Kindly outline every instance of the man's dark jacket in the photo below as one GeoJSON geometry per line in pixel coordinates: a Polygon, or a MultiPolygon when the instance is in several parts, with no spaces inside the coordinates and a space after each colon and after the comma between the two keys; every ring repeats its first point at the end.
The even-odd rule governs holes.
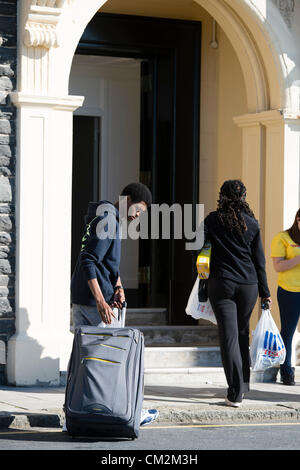
{"type": "Polygon", "coordinates": [[[96,302],[87,282],[96,277],[106,302],[111,302],[113,298],[115,285],[119,276],[119,271],[121,248],[119,213],[115,206],[108,201],[101,201],[99,202],[90,202],[88,206],[88,212],[85,218],[85,227],[83,236],[81,249],[71,281],[71,303],[90,306],[95,306],[96,302]],[[112,229],[108,237],[107,234],[109,229],[112,229]]]}

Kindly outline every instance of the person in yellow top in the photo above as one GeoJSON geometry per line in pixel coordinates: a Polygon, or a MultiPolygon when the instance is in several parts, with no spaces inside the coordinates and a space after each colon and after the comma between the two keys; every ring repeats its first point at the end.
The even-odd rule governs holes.
{"type": "Polygon", "coordinates": [[[278,233],[273,239],[271,245],[271,254],[275,271],[278,272],[278,283],[277,298],[280,312],[281,326],[281,335],[286,348],[286,357],[285,361],[280,367],[281,379],[284,384],[289,385],[295,385],[294,373],[294,369],[291,364],[292,346],[293,337],[299,320],[300,310],[300,208],[296,214],[294,223],[290,229],[278,233]]]}

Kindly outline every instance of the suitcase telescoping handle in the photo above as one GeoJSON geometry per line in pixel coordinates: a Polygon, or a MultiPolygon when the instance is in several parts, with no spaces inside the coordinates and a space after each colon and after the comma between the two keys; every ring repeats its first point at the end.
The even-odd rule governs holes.
{"type": "Polygon", "coordinates": [[[113,328],[124,328],[125,326],[125,321],[127,304],[125,300],[122,304],[122,308],[114,307],[112,307],[115,314],[116,316],[117,314],[117,321],[118,325],[112,325],[113,328]]]}
{"type": "Polygon", "coordinates": [[[120,313],[121,317],[121,327],[125,327],[125,322],[126,312],[127,304],[125,300],[122,304],[122,309],[120,313]]]}
{"type": "Polygon", "coordinates": [[[122,304],[122,308],[118,308],[118,320],[120,323],[120,327],[123,328],[125,327],[125,322],[126,312],[127,304],[125,300],[122,304]]]}

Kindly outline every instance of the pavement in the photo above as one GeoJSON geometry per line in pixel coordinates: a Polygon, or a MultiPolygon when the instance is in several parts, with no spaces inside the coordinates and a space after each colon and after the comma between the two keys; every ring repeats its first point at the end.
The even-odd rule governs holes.
{"type": "MultiPolygon", "coordinates": [[[[295,373],[296,386],[287,386],[279,382],[279,374],[276,382],[263,382],[262,375],[253,373],[250,386],[251,390],[246,394],[240,408],[233,408],[225,405],[224,400],[227,389],[223,368],[219,367],[208,368],[204,367],[197,374],[197,379],[185,381],[184,373],[181,380],[171,383],[166,380],[163,384],[148,385],[145,379],[144,399],[143,408],[157,408],[160,413],[155,425],[164,424],[225,424],[237,423],[300,422],[300,367],[297,365],[295,373]]],[[[0,386],[0,428],[28,429],[36,427],[55,428],[62,427],[64,420],[63,408],[65,387],[26,387],[0,386]]]]}

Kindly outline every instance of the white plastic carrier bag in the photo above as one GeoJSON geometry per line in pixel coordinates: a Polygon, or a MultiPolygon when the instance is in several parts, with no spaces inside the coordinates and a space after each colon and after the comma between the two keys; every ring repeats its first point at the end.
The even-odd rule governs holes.
{"type": "Polygon", "coordinates": [[[286,351],[283,341],[276,324],[271,314],[270,310],[266,309],[267,310],[262,310],[262,314],[253,333],[253,339],[250,348],[250,353],[252,369],[254,371],[263,371],[271,367],[280,365],[285,361],[286,351]]]}
{"type": "Polygon", "coordinates": [[[216,318],[210,303],[209,299],[205,302],[199,302],[198,294],[199,284],[199,279],[198,274],[190,295],[188,301],[185,311],[186,311],[186,314],[191,316],[195,319],[204,319],[209,321],[215,324],[217,324],[216,318]]]}

